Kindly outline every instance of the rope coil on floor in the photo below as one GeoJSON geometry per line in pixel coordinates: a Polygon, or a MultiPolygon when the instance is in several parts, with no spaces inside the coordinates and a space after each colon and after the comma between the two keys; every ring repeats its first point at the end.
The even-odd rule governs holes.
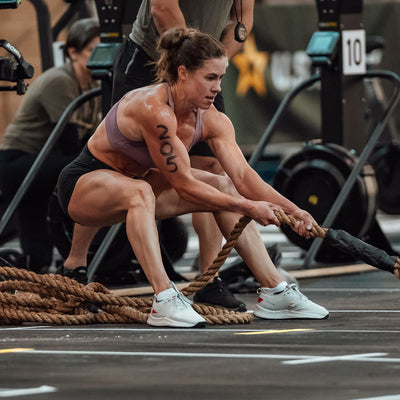
{"type": "MultiPolygon", "coordinates": [[[[52,274],[42,275],[23,269],[7,267],[0,267],[0,294],[0,324],[19,324],[24,322],[43,323],[59,325],[91,324],[108,323],[123,324],[140,322],[146,323],[152,304],[152,297],[141,297],[116,296],[99,283],[93,282],[85,286],[69,278],[52,274]],[[94,306],[98,307],[101,312],[91,312],[94,306]]],[[[251,220],[247,217],[242,217],[229,236],[224,246],[208,271],[181,291],[188,296],[203,288],[219,269],[225,261],[243,230],[251,220]]],[[[192,307],[205,318],[208,324],[241,324],[250,323],[253,318],[251,314],[235,312],[202,304],[193,303],[192,307]]]]}
{"type": "MultiPolygon", "coordinates": [[[[93,282],[85,286],[69,278],[54,274],[42,275],[23,269],[7,267],[0,267],[0,305],[0,324],[19,324],[25,322],[44,323],[60,325],[111,323],[122,324],[141,322],[146,323],[152,304],[152,297],[141,298],[137,297],[117,296],[112,293],[100,283],[93,282]],[[91,312],[87,305],[97,306],[102,312],[91,312]]],[[[387,255],[384,251],[373,247],[355,238],[343,231],[326,229],[314,224],[311,231],[312,238],[326,238],[330,244],[335,245],[343,250],[352,248],[354,255],[362,257],[368,262],[376,267],[394,273],[400,280],[400,258],[387,255]],[[328,235],[332,231],[345,233],[341,236],[328,235]]],[[[201,275],[181,292],[188,297],[204,287],[221,267],[236,243],[240,235],[251,219],[245,216],[237,223],[219,254],[207,272],[201,275]]],[[[209,324],[238,324],[250,323],[253,315],[246,313],[240,313],[193,302],[193,308],[206,319],[209,324]]],[[[286,224],[293,228],[296,222],[294,218],[281,212],[274,212],[281,224],[286,224]]]]}

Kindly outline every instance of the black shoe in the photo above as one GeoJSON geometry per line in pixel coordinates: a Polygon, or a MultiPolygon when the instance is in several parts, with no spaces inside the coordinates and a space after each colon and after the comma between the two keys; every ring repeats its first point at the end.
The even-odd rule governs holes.
{"type": "Polygon", "coordinates": [[[209,283],[202,289],[196,292],[194,296],[194,300],[195,302],[207,304],[215,306],[220,306],[229,309],[233,311],[245,312],[247,309],[245,304],[234,297],[234,296],[229,290],[220,277],[215,277],[213,281],[209,283]]]}
{"type": "Polygon", "coordinates": [[[74,269],[70,269],[65,267],[63,265],[59,266],[55,272],[55,274],[61,275],[75,280],[80,283],[84,285],[87,285],[88,281],[87,274],[87,267],[81,266],[74,269]]]}

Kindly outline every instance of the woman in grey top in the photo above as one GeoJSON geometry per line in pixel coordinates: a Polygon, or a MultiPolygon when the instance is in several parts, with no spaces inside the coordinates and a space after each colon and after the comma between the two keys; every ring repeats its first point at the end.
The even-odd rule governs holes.
{"type": "MultiPolygon", "coordinates": [[[[6,129],[0,151],[0,190],[6,202],[11,201],[63,112],[72,101],[84,92],[94,87],[90,71],[85,67],[92,50],[99,42],[100,29],[97,19],[89,18],[75,22],[69,31],[63,51],[67,60],[65,64],[47,70],[34,81],[26,93],[14,118],[6,129]]],[[[28,267],[33,270],[44,272],[52,261],[53,245],[47,231],[47,215],[48,203],[59,173],[63,167],[71,161],[82,148],[82,141],[96,128],[99,118],[99,99],[95,99],[78,109],[62,133],[59,141],[42,166],[31,187],[22,200],[16,211],[16,219],[20,243],[23,253],[20,259],[15,262],[19,267],[28,267]]]]}

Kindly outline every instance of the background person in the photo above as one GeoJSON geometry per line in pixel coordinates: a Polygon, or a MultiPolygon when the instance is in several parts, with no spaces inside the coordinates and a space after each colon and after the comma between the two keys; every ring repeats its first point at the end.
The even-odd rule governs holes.
{"type": "MultiPolygon", "coordinates": [[[[173,28],[161,35],[160,46],[161,54],[157,64],[158,84],[130,91],[111,109],[76,160],[63,169],[58,181],[60,206],[75,221],[85,226],[101,227],[125,221],[128,240],[155,293],[153,307],[148,320],[149,325],[162,326],[189,327],[204,324],[204,319],[193,310],[189,302],[169,280],[162,262],[155,220],[169,218],[187,213],[211,211],[224,235],[228,236],[241,215],[246,215],[263,225],[280,224],[273,211],[282,210],[299,220],[294,228],[297,233],[308,238],[314,221],[310,214],[298,207],[273,189],[249,166],[236,142],[233,125],[226,115],[217,111],[213,104],[215,97],[221,90],[220,86],[227,62],[223,45],[212,37],[193,29],[173,28]],[[207,141],[228,176],[223,176],[191,167],[188,152],[192,146],[201,140],[207,141]]],[[[298,291],[297,287],[284,282],[273,264],[253,221],[243,232],[237,242],[236,249],[253,273],[261,285],[255,314],[262,318],[326,318],[329,314],[326,309],[313,303],[298,291]]]]}
{"type": "MultiPolygon", "coordinates": [[[[99,42],[100,30],[98,20],[94,18],[78,20],[70,27],[63,49],[66,60],[65,64],[49,69],[37,78],[28,89],[13,120],[6,129],[0,151],[0,191],[9,203],[12,199],[65,109],[76,98],[84,92],[95,87],[90,71],[85,67],[92,50],[99,42]]],[[[16,209],[16,218],[19,240],[23,253],[15,263],[19,267],[26,267],[37,272],[45,272],[52,262],[53,250],[53,243],[48,233],[47,220],[48,203],[57,181],[58,176],[63,167],[71,161],[82,149],[83,143],[94,130],[99,122],[100,99],[94,98],[79,108],[65,128],[56,146],[44,162],[31,186],[16,209]]]]}

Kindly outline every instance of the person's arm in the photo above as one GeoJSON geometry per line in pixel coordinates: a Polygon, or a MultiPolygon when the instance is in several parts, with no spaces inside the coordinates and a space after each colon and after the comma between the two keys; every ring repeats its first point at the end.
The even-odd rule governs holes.
{"type": "Polygon", "coordinates": [[[154,163],[182,199],[197,205],[205,211],[230,211],[248,216],[263,225],[272,223],[280,225],[273,212],[280,208],[272,204],[265,202],[257,202],[243,198],[231,196],[202,181],[196,179],[192,174],[188,152],[181,140],[176,136],[177,123],[175,115],[169,107],[161,102],[152,104],[148,101],[144,111],[140,112],[141,118],[141,130],[154,163]]]}
{"type": "Polygon", "coordinates": [[[208,117],[206,125],[209,132],[207,142],[221,164],[225,171],[232,180],[236,188],[241,195],[248,199],[256,201],[266,201],[274,204],[280,207],[283,211],[299,220],[304,222],[294,228],[300,235],[309,237],[308,231],[316,222],[309,213],[301,209],[296,205],[278,192],[261,178],[255,170],[250,167],[242,153],[236,141],[233,125],[226,115],[219,113],[220,118],[208,117]]]}
{"type": "Polygon", "coordinates": [[[181,27],[185,28],[186,24],[185,19],[179,6],[179,0],[151,0],[151,14],[153,18],[155,26],[160,34],[170,28],[175,27],[181,27]]]}
{"type": "Polygon", "coordinates": [[[254,0],[234,0],[235,7],[232,7],[230,16],[231,22],[227,26],[223,32],[221,40],[225,47],[226,53],[229,60],[243,48],[243,42],[239,42],[235,40],[235,28],[237,24],[237,17],[240,19],[242,15],[242,22],[246,28],[249,35],[253,27],[254,17],[254,0]],[[236,7],[237,16],[236,18],[235,8],[236,7]],[[241,5],[242,7],[242,13],[241,10],[241,5]]]}

